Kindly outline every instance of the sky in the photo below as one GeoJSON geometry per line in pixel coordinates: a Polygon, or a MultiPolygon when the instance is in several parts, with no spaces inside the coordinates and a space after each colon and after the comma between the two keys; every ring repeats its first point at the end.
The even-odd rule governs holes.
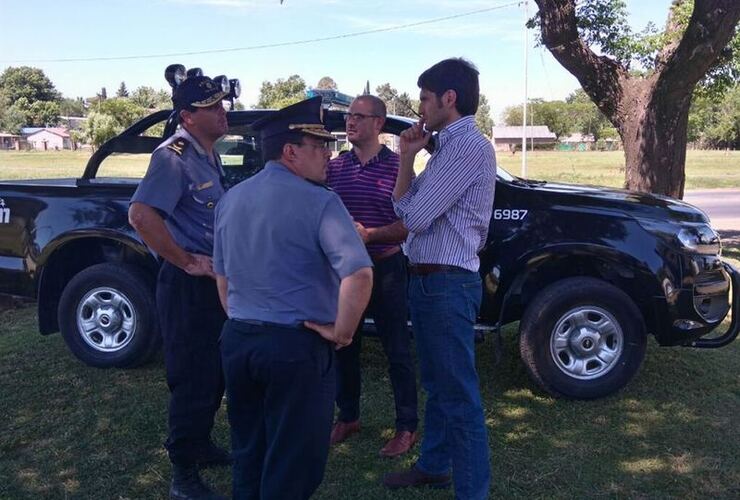
{"type": "MultiPolygon", "coordinates": [[[[326,75],[336,80],[339,90],[350,95],[360,94],[369,80],[371,89],[387,81],[399,91],[418,97],[417,78],[422,71],[446,57],[461,56],[473,62],[480,71],[481,90],[488,98],[496,123],[505,107],[522,103],[524,94],[524,2],[507,0],[284,0],[282,6],[278,0],[178,0],[78,1],[38,0],[30,4],[13,0],[0,0],[0,72],[11,66],[26,65],[41,68],[65,97],[91,97],[105,87],[109,96],[114,94],[123,80],[130,91],[141,85],[168,89],[163,76],[166,65],[179,62],[187,67],[201,67],[208,76],[221,74],[240,79],[243,91],[240,100],[248,107],[256,104],[261,83],[299,74],[310,88],[326,75]],[[353,34],[381,29],[388,30],[348,37],[353,34]],[[335,39],[293,44],[323,38],[335,39]]],[[[537,47],[531,30],[528,36],[528,97],[549,100],[562,99],[579,87],[577,80],[558,64],[544,47],[537,47]]],[[[649,21],[663,27],[671,0],[626,0],[633,31],[641,31],[649,21]]],[[[537,11],[535,2],[528,1],[530,15],[537,11]]]]}

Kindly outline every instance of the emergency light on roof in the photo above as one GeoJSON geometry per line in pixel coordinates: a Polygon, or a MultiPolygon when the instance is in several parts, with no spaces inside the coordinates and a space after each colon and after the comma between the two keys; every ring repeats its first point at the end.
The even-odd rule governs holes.
{"type": "MultiPolygon", "coordinates": [[[[185,66],[181,64],[170,64],[165,71],[165,78],[173,90],[183,82],[186,78],[203,76],[203,72],[201,68],[193,68],[186,70],[185,66]]],[[[231,102],[233,108],[233,101],[240,96],[241,90],[240,80],[236,79],[229,79],[224,75],[220,75],[213,78],[214,82],[221,87],[222,91],[228,93],[228,98],[231,102]]]]}
{"type": "Polygon", "coordinates": [[[354,98],[348,95],[335,90],[327,89],[308,89],[306,92],[306,97],[311,98],[317,96],[322,96],[322,106],[326,109],[332,109],[346,111],[354,98]]]}

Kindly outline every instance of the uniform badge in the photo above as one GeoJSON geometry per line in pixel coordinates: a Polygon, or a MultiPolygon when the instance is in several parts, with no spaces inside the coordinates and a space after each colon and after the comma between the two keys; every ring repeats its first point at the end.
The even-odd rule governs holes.
{"type": "Polygon", "coordinates": [[[178,156],[182,156],[183,153],[188,144],[189,143],[185,140],[181,138],[174,141],[166,147],[176,153],[178,156]]]}

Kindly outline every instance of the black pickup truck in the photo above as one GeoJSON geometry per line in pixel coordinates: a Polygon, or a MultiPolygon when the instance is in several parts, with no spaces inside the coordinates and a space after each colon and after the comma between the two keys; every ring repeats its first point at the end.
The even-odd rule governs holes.
{"type": "MultiPolygon", "coordinates": [[[[669,198],[613,189],[522,180],[499,168],[494,209],[487,243],[481,253],[481,270],[486,289],[479,320],[480,332],[493,332],[508,323],[519,321],[521,357],[535,382],[552,395],[584,399],[606,396],[624,386],[641,367],[649,333],[663,346],[720,347],[733,341],[738,334],[739,273],[721,259],[721,242],[704,213],[689,204],[669,198]],[[727,333],[710,336],[733,307],[734,314],[727,333]]],[[[94,152],[81,178],[0,182],[0,292],[37,299],[39,330],[45,335],[60,331],[72,352],[85,363],[99,367],[131,367],[148,360],[160,347],[153,288],[159,262],[127,222],[127,208],[139,179],[101,176],[107,162],[118,156],[146,158],[177,127],[169,111],[159,111],[138,122],[94,152]],[[160,131],[154,136],[147,135],[151,129],[160,131]]],[[[229,133],[216,145],[226,168],[228,182],[234,183],[257,172],[263,166],[260,147],[249,125],[271,110],[229,111],[229,133]]],[[[406,118],[389,117],[385,132],[397,135],[412,122],[406,118]]],[[[338,132],[345,127],[341,111],[326,112],[327,127],[338,132]]]]}

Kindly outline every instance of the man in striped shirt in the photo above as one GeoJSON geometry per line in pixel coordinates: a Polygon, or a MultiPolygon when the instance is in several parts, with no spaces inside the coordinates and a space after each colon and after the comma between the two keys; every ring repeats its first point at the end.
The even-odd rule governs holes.
{"type": "MultiPolygon", "coordinates": [[[[392,195],[399,166],[399,156],[379,142],[379,135],[385,122],[386,108],[382,100],[372,95],[362,95],[352,102],[346,116],[346,130],[348,139],[353,145],[353,149],[328,163],[327,183],[340,197],[351,215],[373,261],[374,285],[369,307],[375,322],[389,365],[389,374],[393,390],[396,410],[395,435],[380,451],[381,456],[393,457],[406,453],[416,441],[416,430],[418,422],[415,371],[410,348],[410,337],[407,326],[407,279],[406,260],[400,247],[408,232],[393,210],[392,195]]],[[[361,384],[360,361],[361,337],[358,330],[351,345],[337,351],[337,403],[339,414],[331,435],[331,445],[341,442],[360,429],[360,394],[361,384]]]]}
{"type": "Polygon", "coordinates": [[[405,247],[410,263],[409,297],[422,383],[427,395],[423,438],[420,458],[412,469],[385,475],[384,484],[390,488],[429,485],[441,487],[449,485],[451,467],[456,499],[487,499],[490,480],[488,442],[475,362],[474,327],[482,296],[478,253],[486,242],[493,205],[495,178],[495,158],[492,144],[477,129],[474,116],[479,102],[478,70],[464,59],[446,59],[426,70],[419,78],[421,121],[400,135],[400,167],[393,194],[395,210],[409,231],[405,247]],[[413,168],[415,155],[429,143],[432,131],[437,131],[436,148],[423,172],[414,179],[413,168]]]}

